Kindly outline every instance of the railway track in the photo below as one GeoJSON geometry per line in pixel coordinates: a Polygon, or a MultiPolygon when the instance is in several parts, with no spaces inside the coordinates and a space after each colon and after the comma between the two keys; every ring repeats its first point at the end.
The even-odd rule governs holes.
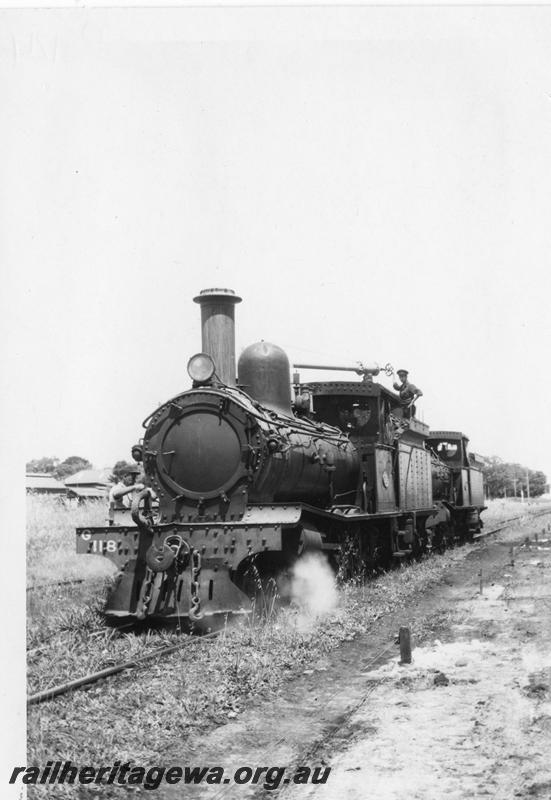
{"type": "Polygon", "coordinates": [[[51,700],[61,695],[66,694],[127,670],[131,669],[157,657],[162,657],[194,644],[214,639],[218,636],[220,632],[213,632],[199,636],[188,635],[186,639],[173,645],[162,648],[158,648],[145,654],[76,679],[72,681],[54,686],[31,695],[27,699],[27,705],[33,705],[51,700]]]}
{"type": "MultiPolygon", "coordinates": [[[[158,648],[141,656],[114,665],[63,684],[57,685],[33,694],[28,697],[27,704],[32,705],[46,702],[58,697],[112,676],[134,668],[157,657],[162,657],[194,644],[212,640],[218,636],[220,632],[213,632],[199,636],[186,635],[184,640],[168,647],[158,648]]],[[[475,535],[474,539],[479,540],[499,532],[522,519],[551,515],[551,507],[538,512],[523,514],[502,521],[499,526],[475,535]]],[[[83,578],[46,584],[35,585],[27,588],[27,590],[42,588],[47,586],[68,585],[83,582],[83,578]]]]}
{"type": "Polygon", "coordinates": [[[78,584],[85,582],[83,578],[77,579],[62,580],[58,581],[39,584],[34,584],[26,588],[26,592],[57,586],[62,586],[78,584]]]}
{"type": "Polygon", "coordinates": [[[516,516],[516,517],[509,518],[501,522],[499,526],[490,530],[475,534],[473,538],[475,540],[479,540],[491,535],[499,532],[508,527],[512,524],[522,519],[531,518],[535,518],[551,514],[551,506],[550,508],[537,512],[532,513],[530,512],[516,516]]]}

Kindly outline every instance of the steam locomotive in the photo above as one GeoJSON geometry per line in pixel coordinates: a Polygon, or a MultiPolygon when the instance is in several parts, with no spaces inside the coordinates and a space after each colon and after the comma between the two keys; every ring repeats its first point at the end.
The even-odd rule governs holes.
{"type": "Polygon", "coordinates": [[[434,548],[442,548],[479,530],[484,503],[481,462],[467,452],[468,437],[453,431],[430,432],[424,422],[406,416],[398,395],[374,380],[381,370],[376,365],[353,368],[360,380],[302,383],[298,371],[290,381],[290,364],[284,350],[263,340],[246,348],[239,358],[236,380],[234,314],[240,299],[229,289],[207,289],[193,299],[201,306],[203,351],[188,360],[192,388],[165,402],[144,421],[145,436],[132,450],[133,458],[143,462],[147,488],[136,494],[131,510],[121,513],[109,526],[77,529],[77,553],[106,555],[120,570],[106,603],[106,617],[143,619],[176,618],[193,623],[229,613],[249,613],[256,588],[268,577],[276,578],[307,552],[323,554],[344,573],[353,569],[371,573],[434,548]]]}

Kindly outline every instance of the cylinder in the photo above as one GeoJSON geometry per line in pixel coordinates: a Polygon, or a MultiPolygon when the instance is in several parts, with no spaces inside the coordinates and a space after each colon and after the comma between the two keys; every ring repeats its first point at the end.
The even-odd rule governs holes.
{"type": "Polygon", "coordinates": [[[230,289],[216,288],[202,290],[193,300],[201,306],[202,344],[202,351],[212,357],[215,364],[217,377],[226,385],[234,386],[236,381],[235,354],[235,333],[234,306],[242,300],[230,289]]]}
{"type": "Polygon", "coordinates": [[[279,347],[266,341],[262,341],[251,345],[242,352],[239,359],[238,372],[240,386],[255,400],[267,408],[288,416],[292,416],[291,405],[290,375],[290,365],[285,352],[279,347]]]}

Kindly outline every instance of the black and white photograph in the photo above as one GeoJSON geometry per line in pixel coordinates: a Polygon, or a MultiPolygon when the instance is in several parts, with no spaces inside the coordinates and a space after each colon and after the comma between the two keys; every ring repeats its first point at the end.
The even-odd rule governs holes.
{"type": "Polygon", "coordinates": [[[551,791],[551,449],[549,357],[551,350],[551,6],[476,5],[132,5],[54,3],[51,7],[0,7],[1,299],[4,526],[3,541],[2,796],[35,800],[154,798],[158,800],[404,800],[550,800],[551,791]]]}

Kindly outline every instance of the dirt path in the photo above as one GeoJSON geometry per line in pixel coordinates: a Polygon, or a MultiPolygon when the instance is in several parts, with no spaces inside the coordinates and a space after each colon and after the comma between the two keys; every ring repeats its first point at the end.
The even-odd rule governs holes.
{"type": "Polygon", "coordinates": [[[370,632],[340,648],[308,674],[289,685],[284,697],[265,701],[223,727],[168,755],[166,763],[224,765],[227,776],[239,766],[287,766],[286,776],[298,765],[329,765],[332,771],[325,785],[310,786],[282,782],[276,792],[261,785],[166,786],[156,792],[156,797],[239,798],[279,796],[289,800],[344,797],[353,800],[393,800],[406,796],[411,800],[470,800],[474,798],[551,798],[551,541],[542,541],[538,547],[516,549],[514,566],[510,566],[510,544],[541,530],[541,522],[533,521],[501,534],[500,540],[455,556],[455,569],[447,573],[432,596],[425,595],[380,621],[370,632]],[[400,666],[394,638],[400,625],[407,624],[417,635],[412,666],[400,666]],[[484,590],[480,595],[478,571],[483,570],[484,590]]]}
{"type": "MultiPolygon", "coordinates": [[[[374,687],[369,702],[351,716],[350,722],[362,732],[347,750],[342,749],[328,759],[332,767],[331,785],[316,787],[315,798],[334,798],[336,785],[341,796],[351,799],[367,797],[388,800],[405,796],[421,800],[465,800],[478,797],[507,798],[551,798],[551,579],[551,550],[548,546],[517,552],[514,567],[506,566],[507,559],[495,557],[503,563],[493,583],[485,586],[482,595],[458,589],[447,641],[434,641],[416,650],[412,667],[400,667],[395,660],[370,673],[369,681],[374,687]]],[[[288,797],[312,797],[314,792],[296,788],[288,797]]]]}

